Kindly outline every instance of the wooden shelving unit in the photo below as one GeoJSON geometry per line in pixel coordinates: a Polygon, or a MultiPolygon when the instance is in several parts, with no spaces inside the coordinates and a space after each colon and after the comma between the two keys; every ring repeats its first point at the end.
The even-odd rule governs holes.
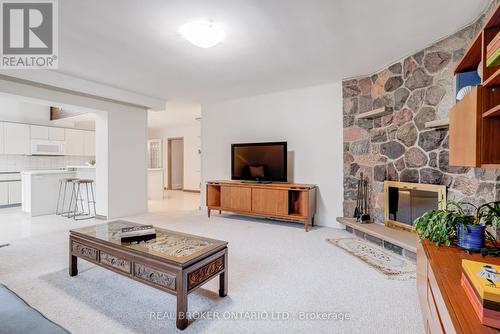
{"type": "Polygon", "coordinates": [[[500,105],[498,105],[494,107],[490,109],[489,109],[482,114],[482,117],[485,118],[492,117],[496,117],[500,116],[500,105]]]}
{"type": "Polygon", "coordinates": [[[206,187],[206,202],[209,218],[211,210],[231,212],[248,215],[252,215],[277,219],[303,222],[306,233],[313,223],[316,210],[316,186],[311,184],[273,183],[253,183],[237,181],[209,181],[206,187]]]}
{"type": "Polygon", "coordinates": [[[487,46],[500,30],[500,5],[487,21],[483,28],[478,34],[469,47],[455,69],[455,74],[466,71],[477,70],[478,65],[482,64],[482,83],[454,106],[450,112],[450,165],[489,168],[497,168],[500,164],[500,66],[487,67],[486,54],[487,46]]]}
{"type": "Polygon", "coordinates": [[[498,68],[489,78],[484,81],[483,82],[483,86],[486,87],[494,87],[500,85],[500,68],[498,68]]]}
{"type": "Polygon", "coordinates": [[[462,72],[473,70],[477,69],[482,57],[482,30],[469,47],[461,60],[458,64],[455,69],[455,74],[462,72]]]}

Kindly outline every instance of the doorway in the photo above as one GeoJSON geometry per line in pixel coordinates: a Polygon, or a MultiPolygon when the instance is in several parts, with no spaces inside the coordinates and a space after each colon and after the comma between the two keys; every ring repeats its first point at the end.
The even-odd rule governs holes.
{"type": "Polygon", "coordinates": [[[183,137],[179,137],[177,138],[169,138],[167,146],[168,152],[167,156],[168,182],[168,190],[184,190],[184,141],[183,137]]]}

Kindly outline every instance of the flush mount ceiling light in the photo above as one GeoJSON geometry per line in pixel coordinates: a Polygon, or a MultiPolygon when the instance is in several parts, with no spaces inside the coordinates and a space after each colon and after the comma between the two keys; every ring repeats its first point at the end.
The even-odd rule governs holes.
{"type": "Polygon", "coordinates": [[[225,39],[225,33],[222,29],[218,24],[211,22],[199,21],[197,22],[191,22],[183,25],[180,29],[180,34],[190,42],[196,46],[203,48],[209,48],[214,46],[218,44],[225,39]]]}

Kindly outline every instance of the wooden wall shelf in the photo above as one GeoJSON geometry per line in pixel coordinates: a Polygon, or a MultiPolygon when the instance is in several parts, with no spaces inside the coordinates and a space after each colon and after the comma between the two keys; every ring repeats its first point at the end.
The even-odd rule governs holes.
{"type": "Polygon", "coordinates": [[[488,79],[483,82],[483,86],[486,87],[494,87],[500,85],[500,68],[498,68],[488,79]]]}
{"type": "Polygon", "coordinates": [[[449,120],[448,118],[446,119],[441,119],[433,121],[426,122],[425,124],[425,128],[444,128],[449,127],[449,120]]]}
{"type": "Polygon", "coordinates": [[[484,118],[491,117],[500,117],[500,105],[494,106],[496,107],[491,108],[483,113],[482,117],[484,118]]]}
{"type": "Polygon", "coordinates": [[[449,159],[449,165],[454,166],[477,167],[491,168],[491,166],[500,164],[500,117],[494,117],[493,113],[499,113],[500,107],[497,101],[500,101],[500,89],[493,90],[492,94],[486,95],[490,89],[477,86],[450,110],[450,129],[449,136],[450,140],[449,159]],[[482,110],[486,110],[485,114],[482,110]]]}
{"type": "Polygon", "coordinates": [[[361,113],[355,116],[356,119],[373,119],[381,117],[392,113],[394,108],[390,107],[383,107],[381,108],[376,109],[362,113],[361,113]]]}
{"type": "Polygon", "coordinates": [[[208,216],[210,218],[211,210],[232,212],[247,215],[253,215],[272,218],[295,221],[299,221],[304,223],[305,230],[307,233],[309,225],[313,225],[316,211],[316,186],[308,184],[298,184],[275,182],[277,183],[259,183],[235,181],[209,181],[206,186],[206,201],[208,216]]]}
{"type": "Polygon", "coordinates": [[[481,60],[482,54],[482,30],[476,37],[465,53],[463,57],[456,67],[455,70],[455,74],[462,72],[473,70],[476,70],[481,60]]]}
{"type": "Polygon", "coordinates": [[[477,86],[450,110],[450,142],[449,161],[450,165],[455,166],[494,168],[500,164],[500,66],[492,67],[486,67],[486,48],[500,30],[500,6],[498,6],[488,20],[483,28],[478,34],[467,50],[462,59],[458,64],[455,70],[455,74],[476,69],[482,61],[482,84],[477,86]]]}

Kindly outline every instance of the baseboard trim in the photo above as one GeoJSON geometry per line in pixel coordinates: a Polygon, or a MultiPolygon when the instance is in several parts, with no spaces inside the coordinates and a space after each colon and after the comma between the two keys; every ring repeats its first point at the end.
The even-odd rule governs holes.
{"type": "Polygon", "coordinates": [[[200,193],[200,190],[185,189],[181,190],[185,192],[196,193],[200,193]]]}
{"type": "Polygon", "coordinates": [[[19,203],[15,203],[17,204],[0,205],[0,209],[6,208],[19,207],[23,204],[19,203]]]}
{"type": "Polygon", "coordinates": [[[100,220],[108,220],[107,216],[101,215],[97,215],[96,214],[95,219],[100,220]]]}

